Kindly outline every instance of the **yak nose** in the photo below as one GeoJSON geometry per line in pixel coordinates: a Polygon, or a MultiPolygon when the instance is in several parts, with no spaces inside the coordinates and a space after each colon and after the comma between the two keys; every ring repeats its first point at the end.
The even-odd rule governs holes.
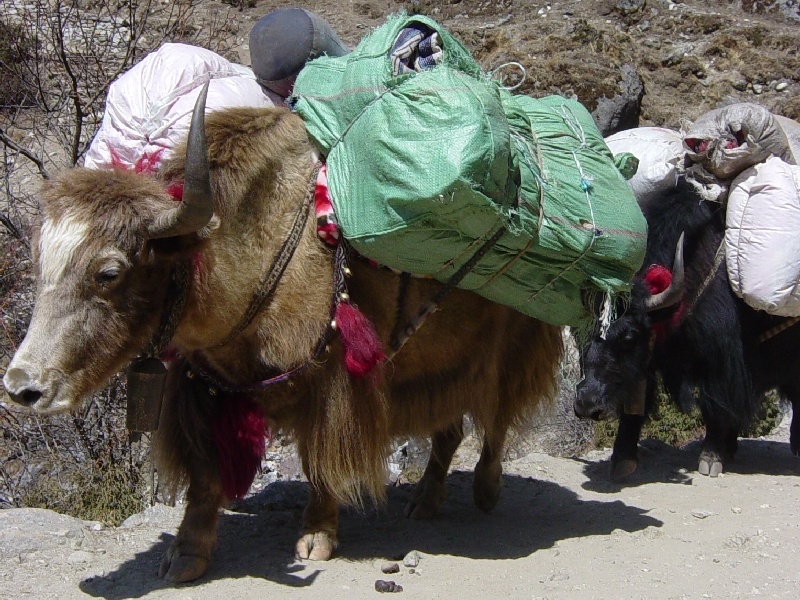
{"type": "Polygon", "coordinates": [[[3,383],[11,399],[18,404],[28,407],[32,406],[42,397],[43,393],[41,385],[32,378],[26,370],[22,368],[15,367],[8,369],[3,378],[3,383]]]}
{"type": "Polygon", "coordinates": [[[602,419],[604,414],[603,408],[599,403],[595,401],[596,395],[593,390],[588,387],[585,381],[579,384],[576,390],[576,398],[574,402],[574,411],[577,417],[587,419],[591,419],[596,421],[602,419]]]}

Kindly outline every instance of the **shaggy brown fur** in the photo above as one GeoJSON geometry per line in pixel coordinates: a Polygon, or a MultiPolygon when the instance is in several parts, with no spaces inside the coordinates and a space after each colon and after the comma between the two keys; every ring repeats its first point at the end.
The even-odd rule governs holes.
{"type": "MultiPolygon", "coordinates": [[[[301,120],[284,109],[237,109],[210,115],[206,129],[216,204],[214,224],[199,233],[172,239],[146,241],[142,236],[156,204],[169,207],[169,198],[127,197],[134,213],[123,236],[116,228],[93,232],[92,249],[111,245],[131,263],[115,287],[120,294],[153,299],[129,315],[131,326],[114,332],[115,338],[136,342],[111,345],[104,356],[92,356],[91,361],[103,364],[98,373],[122,366],[154,331],[164,305],[160,295],[174,261],[195,255],[200,257],[183,316],[173,340],[182,358],[171,365],[168,389],[156,441],[160,475],[176,484],[189,483],[186,517],[162,565],[161,575],[178,582],[193,579],[204,573],[214,545],[218,509],[225,504],[210,427],[216,411],[225,409],[225,394],[211,395],[203,380],[187,377],[188,364],[202,362],[231,384],[248,384],[266,377],[272,369],[287,370],[308,360],[328,324],[333,278],[332,252],[317,237],[313,217],[307,224],[300,243],[273,296],[251,325],[229,343],[220,345],[235,328],[284,238],[303,197],[311,187],[312,149],[301,120]]],[[[556,391],[555,373],[562,353],[560,330],[468,292],[455,290],[394,359],[373,376],[355,380],[344,370],[340,341],[333,341],[328,352],[293,380],[253,394],[273,427],[294,435],[312,489],[296,551],[301,558],[328,559],[335,545],[338,503],[359,504],[365,496],[381,498],[384,493],[385,460],[394,436],[433,436],[432,458],[407,510],[412,517],[431,516],[444,495],[444,477],[461,437],[462,416],[470,413],[484,432],[484,448],[475,472],[475,501],[484,511],[493,508],[499,492],[502,449],[507,430],[529,416],[556,391]]],[[[352,302],[371,319],[385,345],[395,322],[398,276],[355,259],[348,284],[352,302]]],[[[408,316],[435,293],[439,283],[414,279],[408,287],[408,316]]],[[[113,175],[75,171],[64,176],[72,185],[86,178],[96,191],[113,175]]],[[[177,158],[165,165],[161,173],[165,183],[183,179],[183,159],[177,158]]],[[[88,197],[81,211],[90,214],[96,209],[88,197]]],[[[103,324],[98,321],[93,338],[103,337],[103,324]]],[[[45,317],[31,325],[46,328],[45,317]]],[[[110,305],[123,311],[120,301],[110,305]]]]}

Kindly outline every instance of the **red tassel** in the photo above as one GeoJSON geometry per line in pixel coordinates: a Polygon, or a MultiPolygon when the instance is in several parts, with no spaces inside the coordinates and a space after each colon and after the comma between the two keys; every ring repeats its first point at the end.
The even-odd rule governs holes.
{"type": "Polygon", "coordinates": [[[654,264],[648,268],[643,278],[648,290],[651,295],[659,293],[668,288],[672,278],[672,274],[669,269],[661,265],[654,264]]]}
{"type": "MultiPolygon", "coordinates": [[[[648,291],[651,295],[659,293],[668,288],[672,279],[672,273],[668,268],[661,265],[654,264],[649,267],[645,273],[643,279],[648,291]]],[[[667,322],[657,322],[652,324],[651,328],[658,338],[663,340],[666,335],[667,327],[677,327],[681,319],[683,307],[682,301],[667,322]]]]}
{"type": "Polygon", "coordinates": [[[230,499],[239,500],[246,495],[258,471],[265,456],[265,439],[268,434],[268,427],[260,407],[248,398],[241,396],[232,396],[223,403],[213,425],[213,433],[216,446],[221,479],[224,493],[230,499]]]}
{"type": "Polygon", "coordinates": [[[356,308],[346,302],[342,302],[337,305],[335,312],[335,318],[344,349],[344,362],[349,373],[356,378],[360,378],[366,375],[385,358],[381,343],[371,322],[356,308]]]}

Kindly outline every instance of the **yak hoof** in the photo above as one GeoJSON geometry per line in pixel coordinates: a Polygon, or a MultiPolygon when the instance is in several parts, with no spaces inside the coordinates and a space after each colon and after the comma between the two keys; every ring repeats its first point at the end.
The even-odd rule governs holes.
{"type": "Polygon", "coordinates": [[[177,546],[171,546],[168,550],[159,568],[159,577],[175,583],[179,583],[191,581],[198,578],[204,574],[209,564],[209,558],[197,555],[185,555],[181,554],[177,546]]]}
{"type": "Polygon", "coordinates": [[[723,463],[718,459],[703,457],[699,461],[698,471],[700,474],[712,477],[717,477],[723,470],[723,463]]]}
{"type": "Polygon", "coordinates": [[[404,509],[404,516],[414,519],[429,519],[433,517],[437,514],[440,503],[438,499],[434,499],[427,497],[422,497],[412,500],[407,503],[404,509]]]}
{"type": "Polygon", "coordinates": [[[638,466],[638,459],[627,458],[626,459],[612,460],[611,463],[611,470],[610,477],[612,481],[618,483],[626,481],[636,470],[638,466]]]}
{"type": "Polygon", "coordinates": [[[336,538],[329,533],[324,531],[317,531],[304,534],[296,543],[295,554],[298,559],[304,559],[318,561],[324,561],[330,559],[337,544],[336,538]]]}
{"type": "Polygon", "coordinates": [[[429,479],[422,478],[415,488],[411,499],[406,505],[404,511],[404,516],[414,519],[429,519],[433,517],[437,514],[439,507],[446,496],[446,486],[442,483],[429,479]]]}

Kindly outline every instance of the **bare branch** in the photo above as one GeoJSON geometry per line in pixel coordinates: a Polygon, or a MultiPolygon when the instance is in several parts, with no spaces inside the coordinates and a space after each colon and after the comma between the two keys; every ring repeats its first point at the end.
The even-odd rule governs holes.
{"type": "Polygon", "coordinates": [[[4,129],[0,126],[0,142],[10,149],[23,155],[36,165],[41,175],[44,179],[49,179],[50,177],[42,159],[31,151],[17,143],[11,138],[7,134],[4,129]]]}

